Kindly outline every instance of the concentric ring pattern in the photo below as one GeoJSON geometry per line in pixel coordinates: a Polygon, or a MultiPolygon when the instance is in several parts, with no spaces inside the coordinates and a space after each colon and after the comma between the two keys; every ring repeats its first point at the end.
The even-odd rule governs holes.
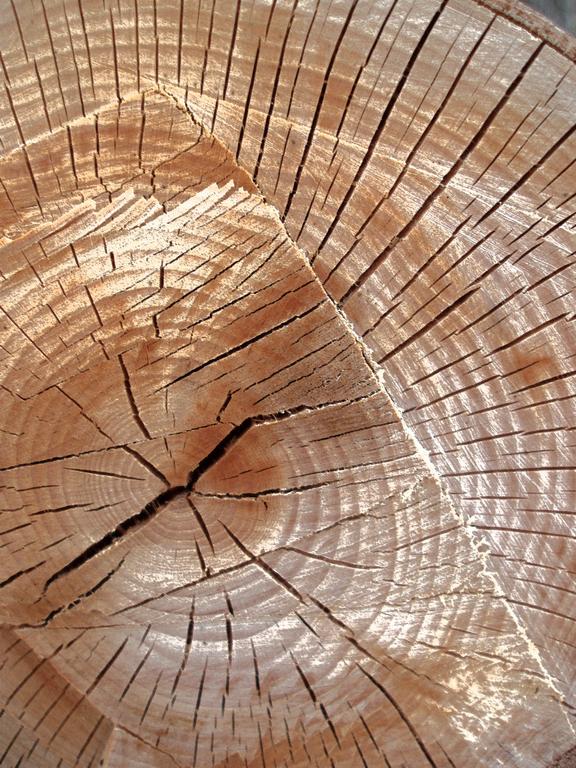
{"type": "Polygon", "coordinates": [[[7,766],[218,767],[294,766],[448,768],[455,766],[544,768],[573,746],[574,680],[574,412],[575,45],[537,17],[503,2],[468,0],[236,0],[3,0],[0,4],[0,356],[1,616],[0,763],[7,766]]]}

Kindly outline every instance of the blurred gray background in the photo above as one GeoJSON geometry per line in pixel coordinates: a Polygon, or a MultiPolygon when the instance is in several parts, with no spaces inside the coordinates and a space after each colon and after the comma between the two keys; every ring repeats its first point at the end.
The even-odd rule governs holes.
{"type": "Polygon", "coordinates": [[[557,25],[570,32],[571,34],[576,35],[576,0],[524,0],[525,4],[530,6],[549,18],[557,25]]]}

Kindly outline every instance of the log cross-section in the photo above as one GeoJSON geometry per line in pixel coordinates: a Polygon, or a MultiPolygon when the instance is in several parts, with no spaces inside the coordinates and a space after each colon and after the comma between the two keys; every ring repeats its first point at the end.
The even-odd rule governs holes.
{"type": "Polygon", "coordinates": [[[576,764],[575,397],[576,46],[573,40],[510,0],[0,0],[0,766],[11,768],[566,768],[576,764]]]}

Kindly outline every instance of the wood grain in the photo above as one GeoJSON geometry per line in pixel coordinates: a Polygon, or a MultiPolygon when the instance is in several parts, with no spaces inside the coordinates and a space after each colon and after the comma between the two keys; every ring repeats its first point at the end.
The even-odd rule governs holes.
{"type": "Polygon", "coordinates": [[[542,767],[570,759],[575,708],[574,391],[575,43],[505,0],[224,1],[156,0],[2,0],[0,7],[0,427],[1,545],[0,576],[0,763],[10,766],[231,766],[542,767]]]}

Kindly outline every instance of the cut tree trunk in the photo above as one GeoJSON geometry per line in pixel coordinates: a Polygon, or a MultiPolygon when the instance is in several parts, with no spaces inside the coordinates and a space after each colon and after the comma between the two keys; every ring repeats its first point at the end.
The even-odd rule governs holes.
{"type": "Polygon", "coordinates": [[[574,532],[576,163],[576,44],[540,17],[504,0],[0,0],[0,508],[0,764],[9,768],[261,768],[304,766],[323,768],[540,768],[576,765],[576,545],[574,532]]]}

